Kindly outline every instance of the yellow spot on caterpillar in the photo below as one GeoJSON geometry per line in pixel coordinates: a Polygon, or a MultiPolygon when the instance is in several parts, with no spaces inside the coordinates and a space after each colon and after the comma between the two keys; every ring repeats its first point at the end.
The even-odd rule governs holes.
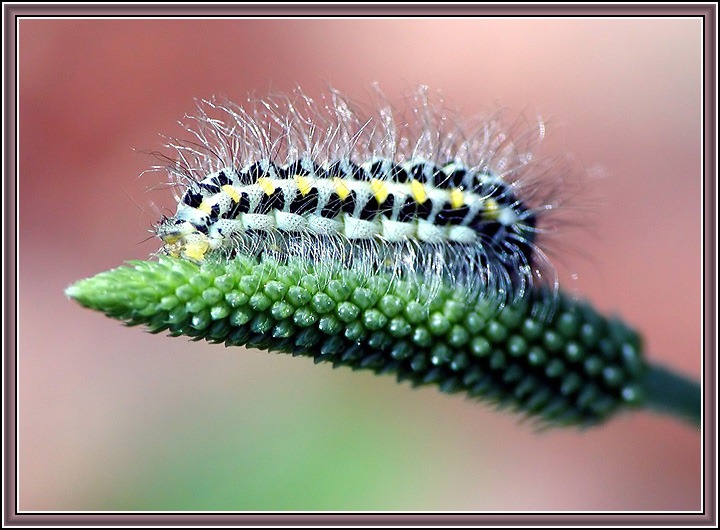
{"type": "Polygon", "coordinates": [[[336,194],[338,195],[341,200],[345,200],[350,193],[350,190],[342,179],[337,177],[333,179],[336,194]]]}
{"type": "Polygon", "coordinates": [[[225,185],[220,188],[231,198],[232,202],[238,203],[240,200],[240,194],[236,191],[234,187],[230,185],[225,185]]]}
{"type": "Polygon", "coordinates": [[[211,205],[205,200],[204,199],[198,207],[199,210],[209,215],[211,214],[211,205]]]}
{"type": "Polygon", "coordinates": [[[187,244],[184,249],[182,254],[186,257],[193,260],[198,261],[202,261],[206,252],[208,251],[209,247],[209,243],[206,241],[194,241],[187,244]]]}
{"type": "Polygon", "coordinates": [[[378,204],[382,204],[387,198],[389,194],[388,187],[386,183],[380,180],[376,179],[371,179],[370,186],[374,194],[376,200],[378,204]]]}
{"type": "Polygon", "coordinates": [[[426,191],[424,186],[418,180],[413,180],[410,185],[412,194],[414,198],[419,204],[423,204],[428,199],[426,191]]]}
{"type": "Polygon", "coordinates": [[[266,177],[258,178],[256,184],[263,190],[266,195],[271,195],[275,191],[276,187],[271,179],[266,177]]]}
{"type": "Polygon", "coordinates": [[[489,198],[485,200],[484,205],[483,219],[488,220],[497,220],[500,213],[500,209],[498,203],[493,198],[489,198]]]}
{"type": "Polygon", "coordinates": [[[306,196],[310,192],[312,188],[312,183],[311,179],[297,174],[294,178],[298,187],[299,192],[302,196],[306,196]]]}
{"type": "Polygon", "coordinates": [[[451,205],[453,209],[457,209],[464,205],[464,199],[463,192],[458,188],[454,188],[450,193],[450,199],[451,205]]]}

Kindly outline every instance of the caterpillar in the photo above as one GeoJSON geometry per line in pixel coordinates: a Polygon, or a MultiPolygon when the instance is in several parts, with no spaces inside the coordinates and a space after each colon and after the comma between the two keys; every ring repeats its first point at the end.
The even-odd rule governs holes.
{"type": "Polygon", "coordinates": [[[299,258],[315,266],[340,266],[364,272],[367,277],[380,270],[392,272],[398,279],[416,278],[432,293],[448,279],[467,288],[474,296],[495,298],[502,305],[510,298],[521,297],[539,280],[555,287],[554,271],[537,242],[541,229],[537,221],[556,206],[533,203],[533,193],[524,185],[533,168],[533,153],[521,150],[498,119],[481,120],[471,126],[463,125],[429,99],[427,86],[416,89],[409,112],[397,119],[397,110],[387,103],[368,116],[333,89],[317,103],[299,90],[291,97],[275,96],[262,100],[249,100],[248,108],[225,101],[201,101],[190,129],[199,142],[174,141],[171,145],[179,155],[170,170],[181,190],[175,215],[163,218],[154,228],[166,254],[200,262],[216,252],[226,255],[271,253],[284,259],[299,258]]]}

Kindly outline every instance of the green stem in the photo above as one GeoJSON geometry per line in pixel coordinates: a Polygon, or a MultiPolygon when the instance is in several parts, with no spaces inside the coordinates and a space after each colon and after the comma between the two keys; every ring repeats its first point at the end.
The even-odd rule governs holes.
{"type": "Polygon", "coordinates": [[[649,409],[679,417],[697,426],[701,424],[701,388],[699,383],[659,365],[650,365],[643,381],[645,393],[645,406],[649,409]]]}

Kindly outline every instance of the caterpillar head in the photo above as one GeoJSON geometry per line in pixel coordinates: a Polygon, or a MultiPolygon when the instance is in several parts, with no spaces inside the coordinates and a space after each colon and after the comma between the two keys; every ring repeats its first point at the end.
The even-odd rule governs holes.
{"type": "Polygon", "coordinates": [[[164,253],[173,257],[179,257],[199,262],[203,260],[205,255],[212,246],[209,237],[198,229],[188,221],[174,217],[170,218],[164,217],[158,224],[155,229],[156,235],[163,241],[164,245],[162,250],[164,253]]]}

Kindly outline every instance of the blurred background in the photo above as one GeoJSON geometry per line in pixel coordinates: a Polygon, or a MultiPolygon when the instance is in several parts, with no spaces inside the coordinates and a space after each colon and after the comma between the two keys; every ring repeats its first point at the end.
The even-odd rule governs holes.
{"type": "Polygon", "coordinates": [[[675,420],[645,412],[622,415],[595,429],[538,431],[515,416],[463,398],[397,384],[394,379],[313,364],[312,360],[152,335],[81,308],[62,293],[70,283],[134,259],[145,259],[160,246],[147,230],[175,205],[170,190],[152,190],[163,182],[160,173],[141,173],[157,162],[143,152],[159,149],[165,135],[183,135],[177,121],[194,109],[194,98],[224,95],[234,99],[300,87],[314,95],[330,84],[361,103],[371,104],[370,83],[378,81],[389,100],[400,102],[417,83],[442,90],[449,106],[472,115],[499,104],[518,114],[541,114],[548,121],[548,151],[572,154],[578,166],[592,173],[596,212],[586,220],[584,210],[577,209],[585,230],[569,230],[559,260],[564,287],[590,300],[602,311],[620,315],[643,332],[651,359],[697,379],[701,373],[701,76],[701,25],[693,19],[563,19],[269,20],[22,20],[19,25],[20,105],[19,508],[23,510],[700,510],[701,433],[675,420]]]}

